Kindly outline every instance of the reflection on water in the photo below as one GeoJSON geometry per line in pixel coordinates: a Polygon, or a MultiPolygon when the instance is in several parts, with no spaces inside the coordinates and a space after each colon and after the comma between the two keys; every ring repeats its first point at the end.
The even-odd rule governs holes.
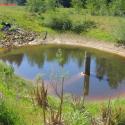
{"type": "MultiPolygon", "coordinates": [[[[31,79],[35,79],[36,75],[39,74],[43,74],[44,81],[48,81],[52,78],[49,77],[55,78],[51,75],[54,74],[55,76],[64,70],[63,71],[64,74],[66,74],[64,89],[66,93],[72,93],[78,95],[83,95],[87,97],[88,98],[96,98],[94,97],[102,98],[106,98],[112,96],[119,95],[119,93],[121,93],[125,92],[125,59],[117,56],[102,52],[89,49],[71,48],[55,46],[40,46],[38,47],[32,47],[16,49],[8,53],[0,54],[1,61],[2,60],[10,64],[14,67],[15,71],[15,73],[26,78],[31,79]],[[59,48],[61,48],[62,54],[62,61],[60,62],[56,57],[59,48]],[[80,76],[80,72],[90,72],[90,76],[80,76]],[[86,61],[86,56],[85,52],[89,53],[89,62],[86,61]]],[[[87,57],[88,59],[88,54],[87,57]]]]}

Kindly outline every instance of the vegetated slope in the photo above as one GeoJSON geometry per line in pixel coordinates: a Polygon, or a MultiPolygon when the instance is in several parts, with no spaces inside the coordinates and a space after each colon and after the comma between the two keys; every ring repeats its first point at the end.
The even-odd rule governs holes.
{"type": "MultiPolygon", "coordinates": [[[[2,62],[0,62],[0,122],[9,125],[39,125],[43,124],[43,114],[42,109],[37,102],[38,99],[34,100],[35,95],[33,95],[36,93],[37,95],[39,94],[35,92],[34,94],[34,89],[38,90],[33,84],[14,75],[14,71],[12,67],[7,65],[2,62]]],[[[117,125],[117,123],[124,123],[125,121],[124,115],[125,111],[125,101],[124,99],[120,99],[112,100],[110,106],[108,101],[100,102],[84,102],[77,97],[70,97],[64,96],[63,100],[62,111],[62,122],[66,125],[80,125],[84,124],[89,125],[93,122],[97,122],[98,123],[103,122],[103,120],[109,118],[109,116],[111,117],[110,122],[115,123],[114,125],[117,125]],[[110,114],[105,115],[106,112],[109,112],[110,114]]],[[[58,111],[58,107],[60,103],[60,99],[56,97],[48,95],[47,94],[48,103],[52,111],[58,111]]],[[[46,110],[46,120],[50,119],[49,118],[50,113],[51,114],[49,110],[46,110]]]]}
{"type": "MultiPolygon", "coordinates": [[[[64,28],[63,32],[69,32],[72,34],[76,33],[84,37],[88,37],[88,38],[106,41],[115,41],[115,37],[117,37],[121,34],[116,33],[120,25],[123,24],[124,26],[125,21],[124,17],[103,16],[92,16],[88,13],[84,12],[85,10],[79,12],[79,13],[73,8],[56,8],[56,10],[52,11],[54,10],[49,11],[49,10],[44,13],[36,14],[38,13],[29,12],[27,8],[25,7],[15,6],[17,7],[0,7],[0,17],[1,21],[7,22],[12,24],[12,29],[17,28],[22,28],[26,30],[33,31],[43,34],[47,31],[50,34],[56,34],[63,30],[57,31],[51,26],[54,20],[51,19],[57,19],[57,20],[60,26],[61,25],[63,26],[61,27],[68,26],[67,30],[64,28]],[[69,25],[73,25],[72,26],[70,29],[69,25]],[[93,28],[93,23],[96,26],[94,27],[93,28]],[[64,20],[64,22],[61,21],[64,20]],[[86,22],[88,23],[83,23],[86,22]],[[66,24],[68,25],[63,25],[66,24]]],[[[4,37],[4,33],[0,31],[0,37],[4,37]]],[[[3,26],[1,25],[0,25],[1,28],[3,26]]],[[[53,24],[55,27],[56,23],[55,25],[53,24]]]]}

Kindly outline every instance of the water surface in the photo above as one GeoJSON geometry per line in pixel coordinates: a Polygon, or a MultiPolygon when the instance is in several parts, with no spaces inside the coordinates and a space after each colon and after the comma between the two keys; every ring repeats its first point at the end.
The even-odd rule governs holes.
{"type": "MultiPolygon", "coordinates": [[[[14,67],[15,71],[16,74],[25,78],[28,79],[34,80],[36,76],[36,75],[41,74],[46,83],[51,83],[49,82],[53,79],[54,80],[61,79],[61,76],[65,76],[64,89],[65,93],[72,94],[80,96],[84,95],[86,98],[91,99],[106,99],[110,97],[119,96],[125,93],[125,58],[120,57],[118,56],[103,52],[85,48],[79,48],[63,46],[64,47],[56,46],[47,46],[45,45],[43,46],[27,47],[13,50],[0,55],[0,59],[5,62],[12,65],[14,67]],[[81,76],[80,73],[85,71],[85,52],[89,53],[91,55],[90,72],[90,77],[81,76]]],[[[59,81],[58,84],[60,84],[59,81]]]]}

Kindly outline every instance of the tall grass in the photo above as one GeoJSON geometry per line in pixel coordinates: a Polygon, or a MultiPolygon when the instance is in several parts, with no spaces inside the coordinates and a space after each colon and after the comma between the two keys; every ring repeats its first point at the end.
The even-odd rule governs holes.
{"type": "Polygon", "coordinates": [[[51,28],[58,31],[64,31],[62,32],[69,31],[73,32],[75,33],[79,33],[77,34],[84,32],[86,32],[93,28],[96,28],[96,23],[94,21],[86,20],[85,19],[77,21],[73,21],[73,20],[69,18],[68,14],[63,13],[61,14],[62,13],[58,13],[55,15],[56,14],[48,15],[48,17],[46,17],[43,23],[44,26],[51,28]]]}
{"type": "Polygon", "coordinates": [[[0,62],[0,76],[2,80],[6,80],[12,78],[12,77],[14,74],[14,70],[12,66],[8,66],[2,62],[0,62]]]}
{"type": "Polygon", "coordinates": [[[18,114],[19,113],[17,113],[13,110],[11,108],[10,109],[8,105],[6,105],[6,103],[2,100],[0,98],[0,124],[3,125],[25,125],[24,121],[22,121],[24,120],[20,118],[18,114]]]}
{"type": "Polygon", "coordinates": [[[63,125],[62,114],[63,97],[63,93],[64,89],[63,91],[64,77],[62,80],[62,87],[61,94],[59,98],[60,99],[60,103],[57,109],[55,110],[52,105],[48,102],[48,97],[47,90],[44,84],[44,81],[39,80],[38,82],[37,80],[37,87],[34,92],[34,93],[33,97],[34,96],[36,101],[38,105],[39,106],[41,107],[43,111],[43,115],[42,115],[43,117],[44,125],[63,125]],[[49,114],[49,116],[46,115],[49,114]],[[43,85],[40,85],[41,84],[43,85]]]}
{"type": "Polygon", "coordinates": [[[51,17],[47,20],[45,20],[43,24],[44,24],[44,26],[50,27],[50,28],[61,31],[65,31],[70,30],[72,25],[70,19],[69,21],[68,17],[61,16],[63,17],[57,16],[53,16],[51,17]]]}
{"type": "Polygon", "coordinates": [[[115,38],[115,40],[118,46],[125,46],[125,23],[121,23],[120,25],[119,23],[119,26],[113,28],[113,34],[115,38]]]}
{"type": "Polygon", "coordinates": [[[108,125],[124,125],[125,123],[125,109],[119,106],[116,106],[118,107],[112,105],[112,101],[110,99],[107,106],[103,105],[102,106],[100,111],[101,112],[99,117],[98,115],[98,118],[93,118],[92,116],[91,123],[93,125],[101,125],[99,124],[108,125]]]}

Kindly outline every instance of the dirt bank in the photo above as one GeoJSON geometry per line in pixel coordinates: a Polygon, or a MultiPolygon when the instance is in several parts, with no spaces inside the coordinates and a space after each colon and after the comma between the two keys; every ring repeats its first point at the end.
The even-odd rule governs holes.
{"type": "Polygon", "coordinates": [[[84,36],[77,35],[61,34],[62,35],[48,36],[46,40],[42,40],[44,39],[40,37],[41,38],[36,38],[35,40],[31,41],[30,40],[26,42],[13,42],[13,46],[18,47],[30,45],[31,46],[35,45],[50,44],[66,45],[72,46],[85,47],[92,48],[103,51],[112,53],[120,56],[125,57],[125,48],[116,46],[114,43],[101,41],[93,40],[86,38],[82,37],[84,36]]]}
{"type": "Polygon", "coordinates": [[[125,48],[116,46],[114,43],[111,43],[102,41],[92,40],[78,36],[72,36],[72,37],[65,35],[59,35],[61,36],[52,37],[45,40],[39,39],[33,41],[28,43],[28,45],[32,45],[47,44],[52,44],[65,45],[74,46],[85,47],[92,48],[103,51],[108,52],[121,56],[125,57],[125,48]]]}

